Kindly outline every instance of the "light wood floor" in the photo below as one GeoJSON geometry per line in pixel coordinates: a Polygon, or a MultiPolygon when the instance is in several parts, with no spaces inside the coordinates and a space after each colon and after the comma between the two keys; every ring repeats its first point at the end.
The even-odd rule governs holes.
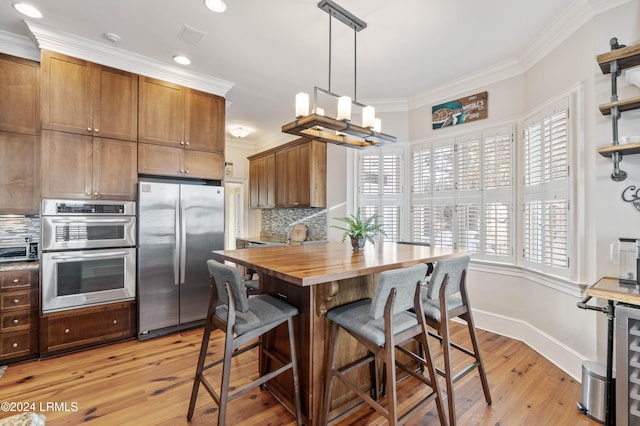
{"type": "MultiPolygon", "coordinates": [[[[58,357],[10,365],[0,380],[0,401],[35,404],[36,410],[46,415],[48,425],[75,425],[86,422],[95,425],[195,425],[216,424],[216,407],[202,387],[192,423],[185,421],[200,342],[202,329],[196,329],[143,342],[129,341],[58,357]]],[[[491,408],[486,405],[477,373],[470,374],[455,385],[455,396],[459,425],[598,425],[577,412],[576,403],[580,400],[581,386],[537,353],[520,342],[479,330],[479,337],[493,399],[491,408]]],[[[294,418],[265,391],[254,390],[229,405],[228,425],[295,425],[294,418]]],[[[235,364],[233,386],[241,383],[257,371],[257,357],[249,354],[235,364]]],[[[381,425],[387,423],[372,410],[364,407],[343,421],[343,425],[381,425]]],[[[438,425],[437,413],[433,402],[406,424],[412,425],[438,425]]],[[[399,384],[401,405],[419,397],[421,390],[412,379],[399,384]]],[[[222,333],[215,332],[210,351],[222,351],[222,333]]],[[[463,340],[462,327],[454,326],[454,335],[463,340]]],[[[16,413],[0,412],[2,418],[16,413]]],[[[441,357],[436,355],[436,363],[441,366],[441,357]]],[[[439,346],[434,343],[431,350],[438,350],[439,346]]]]}

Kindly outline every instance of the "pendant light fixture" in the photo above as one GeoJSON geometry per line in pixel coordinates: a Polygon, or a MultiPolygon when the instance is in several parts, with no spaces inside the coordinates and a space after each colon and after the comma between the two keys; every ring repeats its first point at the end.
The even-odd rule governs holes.
{"type": "Polygon", "coordinates": [[[365,105],[357,101],[357,33],[365,28],[367,24],[331,0],[321,0],[317,6],[329,14],[329,74],[328,89],[314,87],[313,104],[310,112],[309,94],[305,93],[297,93],[295,100],[295,112],[296,120],[282,126],[282,132],[321,141],[360,149],[379,145],[396,143],[396,137],[381,132],[381,120],[375,117],[375,110],[373,106],[365,105]],[[332,40],[331,25],[333,17],[337,19],[354,30],[354,98],[347,96],[342,96],[331,91],[331,44],[332,40]],[[319,106],[318,94],[328,96],[337,103],[337,113],[335,118],[326,115],[324,108],[319,106]],[[362,116],[362,122],[360,126],[351,122],[352,107],[359,108],[362,116]]]}

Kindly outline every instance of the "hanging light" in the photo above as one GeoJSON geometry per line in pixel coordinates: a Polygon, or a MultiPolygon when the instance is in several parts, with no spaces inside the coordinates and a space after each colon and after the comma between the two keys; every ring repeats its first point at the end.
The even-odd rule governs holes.
{"type": "Polygon", "coordinates": [[[297,93],[295,101],[295,114],[296,120],[282,126],[282,132],[330,143],[359,148],[395,143],[397,138],[381,132],[381,120],[375,117],[375,111],[374,107],[359,103],[356,96],[357,76],[356,52],[354,52],[354,98],[339,95],[331,91],[331,21],[334,17],[354,30],[354,50],[357,50],[356,33],[366,28],[367,24],[331,0],[321,0],[317,5],[329,15],[329,79],[328,90],[317,87],[314,88],[313,105],[310,114],[309,95],[305,93],[297,93]],[[330,96],[337,102],[337,114],[335,118],[325,115],[325,109],[318,106],[318,93],[330,96]],[[352,110],[354,106],[360,109],[362,116],[362,126],[351,123],[352,110]]]}

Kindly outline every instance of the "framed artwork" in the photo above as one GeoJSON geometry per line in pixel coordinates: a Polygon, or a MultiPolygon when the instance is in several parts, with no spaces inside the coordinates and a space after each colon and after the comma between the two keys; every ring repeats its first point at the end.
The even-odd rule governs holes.
{"type": "Polygon", "coordinates": [[[488,91],[479,93],[466,97],[436,105],[432,107],[432,128],[435,129],[457,125],[469,122],[487,118],[488,114],[488,91]]]}

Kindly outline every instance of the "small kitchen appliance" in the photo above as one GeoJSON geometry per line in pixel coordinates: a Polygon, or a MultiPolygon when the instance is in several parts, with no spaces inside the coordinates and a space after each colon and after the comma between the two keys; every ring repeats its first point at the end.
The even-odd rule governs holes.
{"type": "Polygon", "coordinates": [[[619,272],[618,276],[620,284],[631,284],[639,287],[640,267],[640,239],[630,238],[619,238],[618,245],[618,254],[619,272]]]}

